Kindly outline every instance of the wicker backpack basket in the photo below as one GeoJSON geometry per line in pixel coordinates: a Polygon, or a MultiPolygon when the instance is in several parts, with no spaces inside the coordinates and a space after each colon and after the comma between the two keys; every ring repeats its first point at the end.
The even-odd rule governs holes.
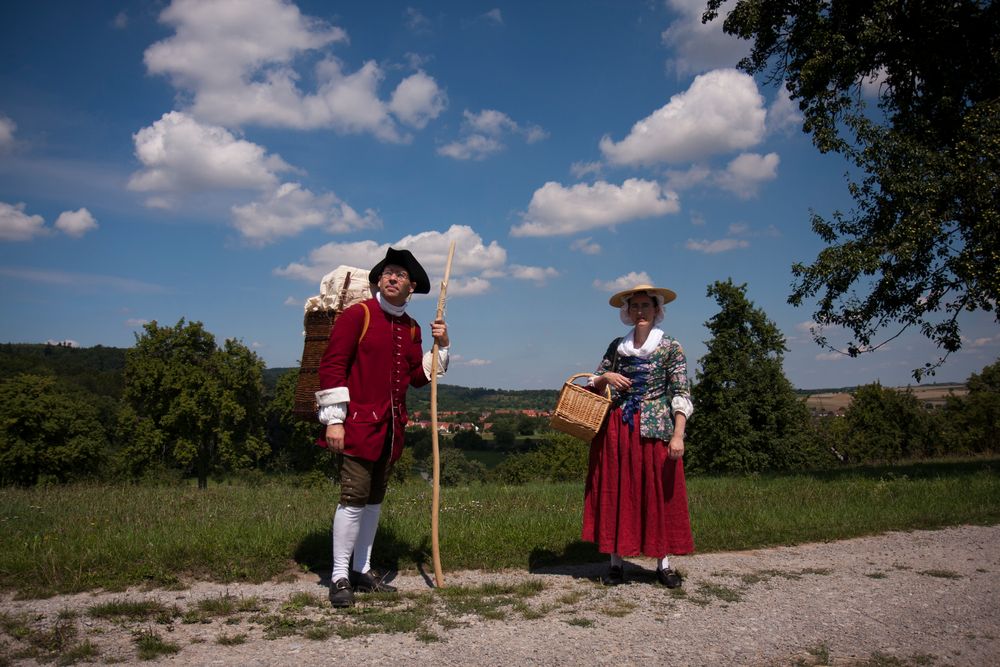
{"type": "Polygon", "coordinates": [[[314,395],[319,389],[319,367],[329,339],[330,332],[337,316],[347,308],[371,297],[371,290],[367,281],[368,271],[348,266],[341,266],[325,276],[321,282],[321,294],[307,301],[303,324],[304,330],[304,343],[292,412],[295,417],[303,421],[316,422],[318,408],[314,395]]]}
{"type": "Polygon", "coordinates": [[[611,393],[609,388],[605,386],[605,395],[600,395],[573,383],[577,379],[591,376],[587,372],[571,375],[563,385],[556,407],[550,420],[550,424],[554,429],[589,442],[599,431],[607,415],[611,402],[611,393]]]}

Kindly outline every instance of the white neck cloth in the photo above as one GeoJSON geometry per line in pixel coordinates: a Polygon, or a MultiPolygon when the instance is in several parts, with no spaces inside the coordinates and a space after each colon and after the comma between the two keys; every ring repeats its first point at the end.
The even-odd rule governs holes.
{"type": "Polygon", "coordinates": [[[402,315],[405,311],[406,303],[401,306],[396,306],[383,299],[381,292],[376,292],[376,298],[381,308],[389,314],[397,317],[402,315]]]}
{"type": "Polygon", "coordinates": [[[644,358],[649,356],[659,345],[665,333],[661,329],[654,327],[650,331],[645,341],[642,346],[637,348],[634,341],[635,332],[634,328],[623,338],[617,349],[619,355],[623,356],[644,358]]]}

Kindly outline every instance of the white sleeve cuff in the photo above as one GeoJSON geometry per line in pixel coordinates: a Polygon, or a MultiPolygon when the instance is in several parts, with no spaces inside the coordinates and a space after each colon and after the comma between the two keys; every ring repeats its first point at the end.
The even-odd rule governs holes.
{"type": "Polygon", "coordinates": [[[685,415],[686,418],[690,418],[694,410],[693,405],[689,397],[685,396],[674,396],[671,403],[672,413],[675,414],[679,412],[685,415]]]}
{"type": "Polygon", "coordinates": [[[344,402],[320,407],[318,415],[319,421],[325,425],[338,424],[343,423],[346,417],[347,407],[348,403],[344,402]]]}
{"type": "Polygon", "coordinates": [[[350,399],[348,387],[338,387],[317,391],[315,395],[317,405],[321,407],[332,405],[338,403],[348,403],[350,399]]]}
{"type": "Polygon", "coordinates": [[[344,386],[331,388],[315,392],[316,402],[319,407],[318,418],[320,422],[326,425],[343,423],[346,416],[348,403],[350,399],[348,387],[344,386]]]}
{"type": "MultiPolygon", "coordinates": [[[[437,373],[438,377],[443,376],[447,370],[449,362],[449,348],[445,347],[438,347],[438,358],[437,373]]],[[[422,363],[425,376],[429,381],[431,379],[432,361],[432,351],[428,351],[424,353],[422,363]]]]}

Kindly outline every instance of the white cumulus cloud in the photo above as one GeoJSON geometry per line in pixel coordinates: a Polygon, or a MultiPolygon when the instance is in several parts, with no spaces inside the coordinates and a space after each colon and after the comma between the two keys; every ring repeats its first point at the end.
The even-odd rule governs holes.
{"type": "Polygon", "coordinates": [[[437,84],[434,79],[421,70],[400,82],[393,94],[389,106],[390,111],[404,123],[420,129],[424,128],[430,120],[437,117],[447,105],[447,97],[437,84]]]}
{"type": "Polygon", "coordinates": [[[803,121],[803,117],[800,112],[796,103],[792,101],[788,92],[784,86],[780,86],[776,95],[767,112],[767,128],[769,133],[791,133],[800,128],[803,121]]]}
{"type": "Polygon", "coordinates": [[[671,50],[672,56],[666,65],[679,77],[699,73],[718,68],[735,66],[750,51],[749,42],[723,33],[722,25],[725,15],[721,12],[718,18],[707,24],[703,24],[701,18],[707,4],[705,0],[666,0],[666,5],[679,15],[661,34],[662,43],[671,50]]]}
{"type": "Polygon", "coordinates": [[[489,273],[494,274],[506,267],[507,253],[495,240],[487,244],[470,226],[454,225],[445,231],[427,231],[405,236],[392,243],[379,243],[370,240],[345,243],[328,243],[312,251],[306,260],[275,269],[275,275],[318,283],[325,274],[341,264],[368,269],[384,258],[388,247],[410,250],[428,273],[433,292],[443,278],[450,243],[454,241],[456,245],[449,281],[448,295],[480,294],[490,289],[490,281],[480,276],[489,273]]]}
{"type": "Polygon", "coordinates": [[[546,138],[549,134],[538,125],[521,125],[502,112],[491,109],[486,109],[476,113],[467,110],[463,111],[463,122],[462,131],[464,136],[439,148],[437,152],[441,155],[460,160],[481,160],[504,149],[506,137],[510,135],[520,135],[529,144],[538,142],[546,138]]]}
{"type": "Polygon", "coordinates": [[[236,137],[223,127],[203,124],[185,113],[174,111],[164,114],[161,119],[133,135],[135,154],[144,167],[132,176],[128,184],[129,189],[142,192],[178,193],[219,189],[269,189],[278,185],[277,173],[293,169],[277,155],[268,155],[264,148],[256,144],[236,137]]]}
{"type": "Polygon", "coordinates": [[[207,122],[230,127],[250,124],[301,129],[332,128],[345,133],[369,132],[384,141],[399,142],[409,139],[399,129],[392,115],[408,125],[420,128],[443,110],[444,95],[432,78],[421,71],[399,83],[389,102],[379,98],[378,89],[386,74],[381,67],[371,59],[355,72],[345,72],[342,63],[324,51],[333,45],[349,41],[345,30],[302,14],[294,4],[280,0],[176,0],[160,15],[160,21],[174,28],[175,34],[148,47],[143,58],[149,72],[168,76],[176,88],[192,93],[188,113],[207,122]],[[325,54],[314,69],[315,90],[303,90],[299,84],[305,77],[295,68],[304,54],[325,54]]]}
{"type": "Polygon", "coordinates": [[[523,215],[524,222],[510,229],[513,236],[544,236],[567,235],[595,228],[608,227],[640,219],[661,216],[679,211],[679,204],[675,195],[662,189],[656,182],[632,178],[625,180],[621,186],[601,181],[590,184],[578,184],[568,187],[550,181],[534,192],[527,212],[523,215]]]}
{"type": "Polygon", "coordinates": [[[80,237],[90,231],[97,229],[98,225],[92,214],[86,208],[82,208],[76,211],[66,211],[61,213],[54,224],[56,228],[70,236],[76,237],[80,237]]]}
{"type": "Polygon", "coordinates": [[[482,160],[493,154],[503,150],[504,146],[499,140],[479,134],[473,134],[442,146],[437,149],[438,154],[458,160],[482,160]]]}
{"type": "Polygon", "coordinates": [[[598,243],[591,241],[593,240],[589,237],[574,240],[570,246],[571,250],[580,252],[589,255],[594,255],[598,254],[602,251],[602,247],[598,243]]]}
{"type": "Polygon", "coordinates": [[[685,170],[666,170],[666,187],[675,191],[682,191],[701,186],[713,186],[729,192],[742,199],[748,199],[756,196],[762,184],[777,177],[777,168],[780,162],[779,156],[775,152],[764,155],[753,153],[743,153],[733,159],[722,169],[714,169],[702,163],[693,165],[685,170]]]}
{"type": "Polygon", "coordinates": [[[734,69],[721,69],[698,76],[687,90],[672,97],[666,105],[634,124],[628,136],[616,143],[607,135],[600,140],[600,148],[607,162],[618,165],[647,165],[659,163],[677,163],[701,159],[711,155],[745,149],[760,143],[764,137],[766,113],[763,100],[752,77],[734,69]]]}
{"type": "Polygon", "coordinates": [[[750,243],[744,239],[725,238],[711,241],[706,239],[700,240],[688,239],[685,245],[687,249],[707,254],[715,254],[729,251],[737,249],[749,247],[750,243]]]}
{"type": "Polygon", "coordinates": [[[251,242],[264,244],[285,236],[293,236],[308,228],[319,227],[331,233],[343,233],[380,226],[381,222],[376,213],[368,209],[362,216],[331,192],[317,195],[297,183],[289,182],[281,185],[263,200],[232,207],[234,226],[251,242]]]}
{"type": "Polygon", "coordinates": [[[731,160],[725,170],[716,176],[716,181],[719,187],[732,193],[743,199],[748,199],[756,195],[762,183],[777,178],[777,168],[780,162],[779,156],[775,153],[764,155],[752,153],[744,153],[731,160]]]}
{"type": "Polygon", "coordinates": [[[13,205],[0,201],[0,241],[28,241],[38,236],[50,233],[44,226],[44,218],[39,215],[30,215],[25,213],[26,203],[18,203],[13,205]]]}
{"type": "Polygon", "coordinates": [[[654,284],[648,273],[644,272],[630,272],[609,281],[594,280],[593,285],[598,290],[610,293],[616,293],[640,284],[654,284]]]}
{"type": "Polygon", "coordinates": [[[527,280],[542,284],[551,278],[558,277],[559,273],[557,270],[551,267],[538,267],[513,264],[510,267],[510,275],[514,278],[521,280],[527,280]]]}

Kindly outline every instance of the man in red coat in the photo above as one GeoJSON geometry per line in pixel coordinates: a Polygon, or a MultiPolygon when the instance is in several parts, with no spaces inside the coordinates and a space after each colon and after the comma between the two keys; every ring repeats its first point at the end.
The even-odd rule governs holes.
{"type": "MultiPolygon", "coordinates": [[[[329,600],[334,607],[353,606],[353,591],[379,591],[394,590],[370,569],[371,552],[391,468],[402,452],[407,415],[405,397],[408,386],[422,387],[430,381],[432,352],[422,353],[420,326],[404,311],[412,293],[430,293],[430,283],[425,271],[409,251],[389,248],[384,259],[371,270],[368,281],[377,288],[376,297],[348,308],[336,318],[319,370],[320,391],[316,392],[320,421],[326,425],[325,439],[328,447],[340,456],[341,497],[333,520],[333,567],[329,600]],[[353,568],[348,567],[353,553],[353,568]]],[[[431,333],[439,348],[439,375],[447,369],[449,339],[445,322],[437,319],[431,326],[431,333]]]]}

